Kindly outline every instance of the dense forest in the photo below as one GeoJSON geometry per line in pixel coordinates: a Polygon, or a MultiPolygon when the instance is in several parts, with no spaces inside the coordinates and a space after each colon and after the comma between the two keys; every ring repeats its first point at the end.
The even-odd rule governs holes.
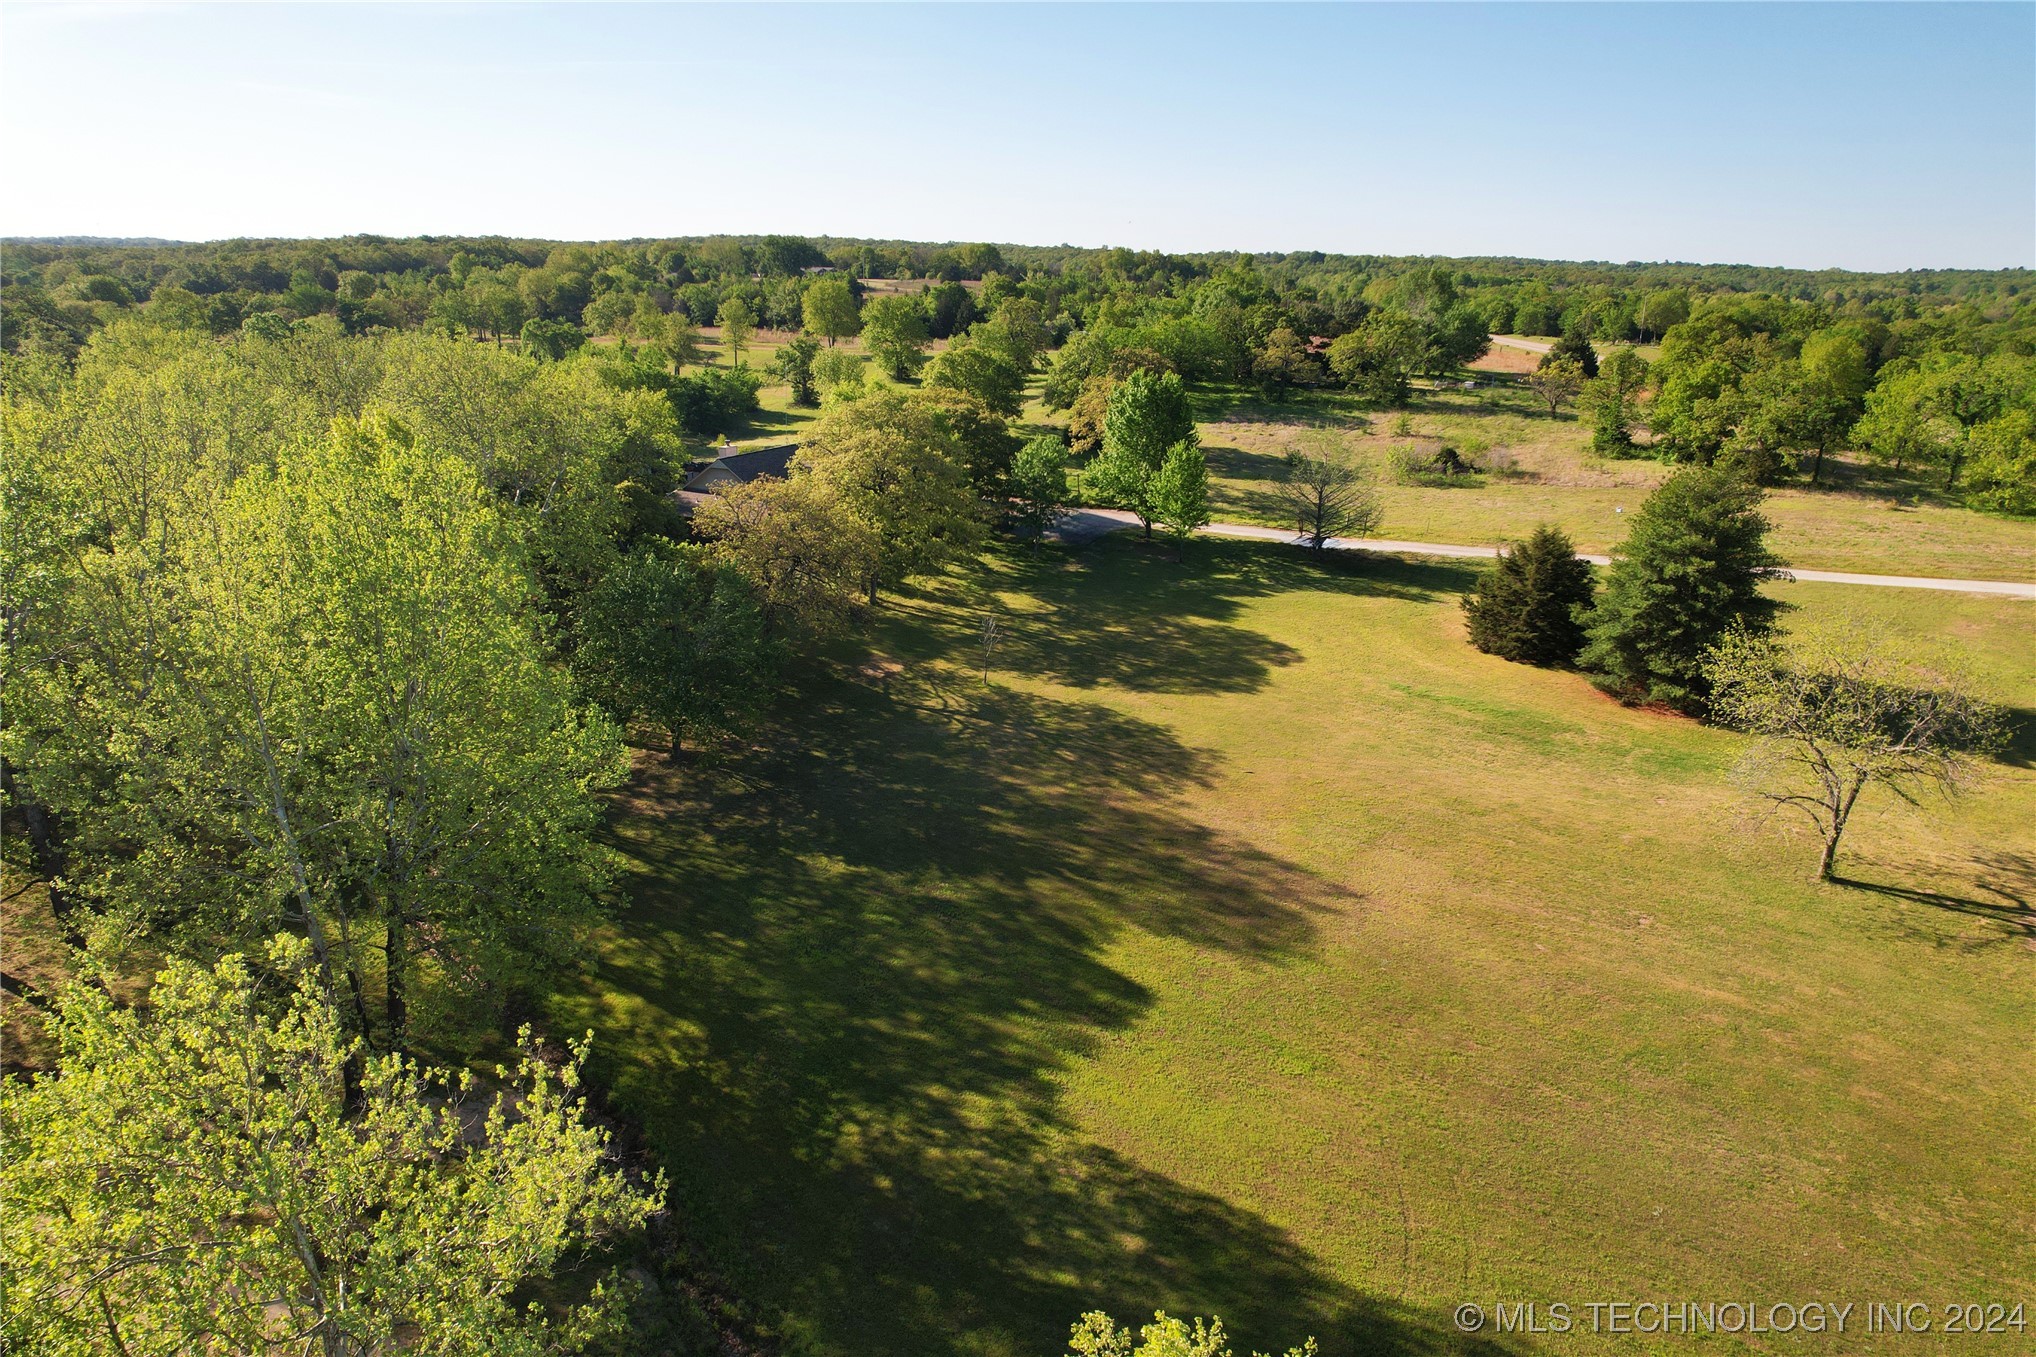
{"type": "MultiPolygon", "coordinates": [[[[955,380],[996,406],[1012,400],[1038,357],[1057,349],[1040,392],[1048,410],[1071,410],[1070,443],[1077,454],[1093,450],[1105,388],[1134,367],[1171,370],[1190,383],[1253,383],[1272,391],[1331,384],[1388,404],[1404,398],[1415,376],[1443,377],[1482,353],[1492,333],[1558,338],[1550,400],[1580,395],[1597,414],[1600,450],[1702,462],[1733,458],[1766,483],[1805,470],[1814,484],[1829,453],[1854,446],[1894,470],[1939,467],[1947,489],[1966,483],[1975,508],[2032,512],[2028,355],[2036,348],[2028,270],[1863,274],[1726,265],[1581,263],[1324,255],[1172,255],[1116,249],[852,241],[768,235],[578,244],[483,238],[356,238],[324,241],[11,241],[1,291],[5,352],[71,362],[94,330],[128,315],[180,332],[270,334],[322,318],[347,337],[410,329],[512,343],[534,357],[560,359],[597,335],[626,341],[609,380],[664,393],[685,435],[721,433],[754,406],[758,375],[741,370],[739,347],[756,327],[835,340],[857,334],[894,381],[913,378],[936,340],[997,354],[1022,371],[987,370],[983,353],[944,359],[955,380]],[[737,347],[737,370],[683,370],[699,356],[698,327],[718,323],[737,347]],[[1664,344],[1653,370],[1629,361],[1601,381],[1594,344],[1664,344]],[[908,288],[869,295],[887,280],[919,280],[908,288]]],[[[849,372],[796,348],[776,373],[803,403],[849,372]]]]}
{"type": "MultiPolygon", "coordinates": [[[[722,303],[740,297],[769,328],[798,329],[804,288],[815,270],[832,270],[857,279],[998,280],[1049,306],[1050,318],[1081,329],[1113,300],[1194,301],[1198,315],[1275,298],[1306,331],[1332,336],[1348,329],[1410,276],[1441,273],[1493,332],[1554,336],[1581,327],[1600,340],[1657,339],[1673,320],[1675,306],[1658,296],[1764,295],[1827,307],[1834,316],[1898,326],[1928,320],[1931,333],[1968,338],[1984,346],[2031,342],[2030,271],[1916,270],[1892,274],[1673,263],[1571,263],[1502,258],[1459,259],[1301,253],[1172,255],[1123,249],[858,241],[783,236],[680,238],[585,244],[484,238],[356,236],[333,240],[234,240],[200,244],[67,238],[5,241],[6,343],[74,344],[118,309],[155,301],[223,333],[256,313],[335,314],[351,329],[450,322],[486,333],[516,333],[526,320],[566,321],[600,334],[622,321],[622,299],[648,298],[661,309],[710,325],[722,303]]],[[[936,336],[954,326],[936,316],[936,336]]]]}

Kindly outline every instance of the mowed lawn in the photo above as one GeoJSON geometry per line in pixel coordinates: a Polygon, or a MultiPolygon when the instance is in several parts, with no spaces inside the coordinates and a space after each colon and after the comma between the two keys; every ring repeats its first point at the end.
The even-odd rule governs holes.
{"type": "MultiPolygon", "coordinates": [[[[1526,390],[1486,387],[1474,392],[1417,390],[1406,412],[1367,411],[1342,392],[1310,392],[1276,403],[1239,393],[1208,398],[1201,433],[1211,472],[1215,519],[1286,526],[1289,519],[1276,494],[1286,452],[1333,449],[1375,470],[1386,513],[1378,535],[1399,540],[1479,545],[1523,538],[1543,521],[1561,527],[1583,552],[1606,553],[1624,539],[1627,519],[1672,469],[1650,458],[1606,459],[1590,454],[1590,424],[1567,409],[1554,420],[1526,390]],[[1389,449],[1410,443],[1431,452],[1445,442],[1461,447],[1477,441],[1511,458],[1509,472],[1449,483],[1400,484],[1388,468],[1389,449]],[[1395,432],[1404,414],[1413,436],[1395,432]]],[[[1844,455],[1827,460],[1822,487],[1812,489],[1799,480],[1770,490],[1764,510],[1775,524],[1774,546],[1787,560],[1803,568],[2004,580],[2036,579],[2036,521],[1977,513],[1943,492],[1936,479],[1876,475],[1844,455]]]]}
{"type": "MultiPolygon", "coordinates": [[[[599,979],[555,1016],[599,1032],[595,1063],[663,1155],[687,1233],[734,1290],[783,1315],[789,1351],[835,1354],[1054,1354],[1079,1311],[1221,1313],[1244,1348],[1320,1338],[1325,1354],[1600,1350],[1609,1339],[1461,1339],[1448,1316],[1462,1300],[2036,1300],[2036,773],[2027,734],[1980,795],[1954,807],[1872,803],[1840,863],[1857,886],[1811,886],[1812,845],[1739,825],[1735,736],[1608,702],[1576,676],[1508,665],[1466,647],[1457,603],[1467,566],[1351,556],[1320,564],[1263,544],[1195,542],[1183,564],[1118,537],[1073,554],[1012,555],[884,605],[875,651],[808,687],[751,749],[670,772],[654,758],[616,809],[629,906],[605,935],[599,979]],[[1002,629],[983,683],[982,619],[994,611],[1002,629]]],[[[1799,626],[1868,614],[1919,648],[1953,643],[2025,717],[2036,705],[2030,605],[2010,600],[1795,584],[1799,626]]],[[[1765,1338],[1746,1351],[1873,1351],[1857,1331],[1845,1340],[1765,1338]]],[[[1894,1338],[1886,1350],[1940,1350],[1936,1339],[1894,1338]]]]}

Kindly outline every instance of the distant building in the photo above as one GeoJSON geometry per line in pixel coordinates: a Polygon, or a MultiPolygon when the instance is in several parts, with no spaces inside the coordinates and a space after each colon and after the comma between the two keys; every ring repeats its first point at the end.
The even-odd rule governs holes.
{"type": "Polygon", "coordinates": [[[689,514],[698,502],[717,487],[746,483],[765,477],[783,479],[788,476],[790,463],[800,445],[793,442],[736,451],[728,444],[717,456],[696,460],[689,464],[682,486],[672,494],[682,511],[689,514]]]}

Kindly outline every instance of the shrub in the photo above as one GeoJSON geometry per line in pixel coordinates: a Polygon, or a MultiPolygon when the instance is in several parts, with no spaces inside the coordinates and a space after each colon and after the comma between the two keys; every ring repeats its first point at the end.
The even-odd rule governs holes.
{"type": "Polygon", "coordinates": [[[686,432],[701,435],[730,432],[748,414],[759,408],[757,397],[761,379],[746,367],[729,370],[708,368],[695,374],[674,379],[669,386],[669,395],[680,425],[686,432]]]}
{"type": "Polygon", "coordinates": [[[1593,601],[1592,567],[1576,555],[1570,539],[1556,528],[1543,524],[1523,543],[1504,553],[1463,600],[1471,643],[1480,650],[1509,660],[1547,666],[1572,665],[1586,638],[1581,617],[1593,601]]]}

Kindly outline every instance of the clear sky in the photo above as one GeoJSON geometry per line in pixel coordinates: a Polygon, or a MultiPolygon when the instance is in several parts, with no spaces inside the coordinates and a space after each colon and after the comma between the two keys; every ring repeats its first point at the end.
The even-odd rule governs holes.
{"type": "Polygon", "coordinates": [[[575,239],[756,232],[1162,248],[1516,255],[1568,259],[1658,259],[1863,268],[2036,265],[2036,4],[830,5],[37,6],[0,7],[0,233],[167,236],[485,233],[575,239]]]}

